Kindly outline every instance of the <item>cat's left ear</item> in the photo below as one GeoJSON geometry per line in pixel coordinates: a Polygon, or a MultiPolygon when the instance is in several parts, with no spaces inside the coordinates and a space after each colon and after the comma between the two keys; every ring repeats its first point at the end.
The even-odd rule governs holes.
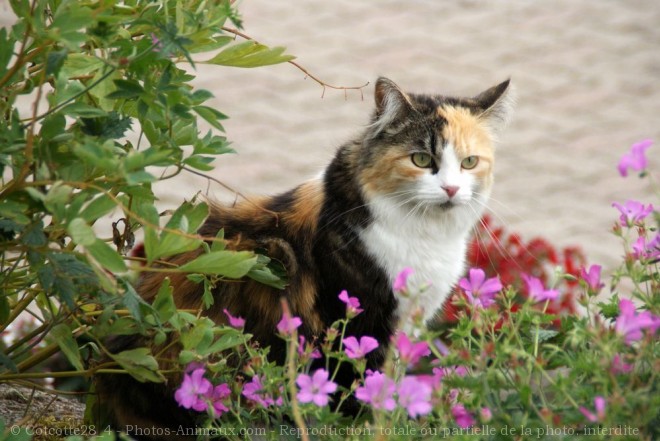
{"type": "Polygon", "coordinates": [[[404,119],[412,111],[413,107],[407,94],[400,89],[394,82],[381,76],[377,81],[374,92],[376,111],[372,122],[371,127],[375,135],[386,128],[390,128],[398,122],[404,119]]]}
{"type": "Polygon", "coordinates": [[[505,127],[509,120],[511,115],[515,99],[514,89],[509,79],[499,84],[490,88],[473,98],[477,108],[476,111],[480,119],[486,122],[496,135],[505,127]]]}

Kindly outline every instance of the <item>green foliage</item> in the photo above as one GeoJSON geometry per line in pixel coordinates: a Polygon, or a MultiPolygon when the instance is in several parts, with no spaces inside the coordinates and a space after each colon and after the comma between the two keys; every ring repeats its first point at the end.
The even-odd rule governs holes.
{"type": "MultiPolygon", "coordinates": [[[[219,279],[248,277],[282,288],[284,282],[270,270],[268,258],[248,251],[235,252],[225,249],[223,237],[203,238],[196,234],[209,212],[206,203],[186,202],[162,215],[153,204],[158,198],[151,185],[192,170],[209,171],[217,156],[232,152],[220,123],[228,117],[208,104],[213,93],[192,87],[195,64],[206,59],[217,66],[258,67],[292,60],[281,48],[269,48],[251,41],[238,42],[222,28],[229,22],[240,28],[240,17],[229,0],[118,1],[114,0],[12,0],[10,4],[17,19],[13,27],[0,29],[0,170],[3,176],[0,194],[0,331],[14,327],[28,309],[38,322],[11,346],[0,345],[0,381],[38,377],[40,365],[53,353],[60,352],[72,366],[72,371],[53,373],[54,378],[90,374],[99,368],[88,361],[107,351],[103,344],[104,336],[142,334],[161,344],[175,328],[186,342],[203,332],[204,338],[194,344],[205,354],[232,346],[238,337],[218,333],[209,322],[195,322],[190,312],[176,310],[169,281],[162,286],[152,306],[143,301],[132,286],[140,272],[162,270],[162,259],[184,252],[196,252],[198,257],[171,272],[189,272],[208,288],[219,279]],[[138,233],[144,236],[145,258],[127,256],[138,233]],[[33,106],[17,107],[18,97],[33,101],[33,106]],[[201,120],[213,129],[201,131],[201,120]],[[111,227],[106,220],[110,214],[115,219],[111,227]]],[[[162,367],[147,347],[110,355],[115,363],[102,368],[122,369],[142,381],[163,381],[162,367]]]]}

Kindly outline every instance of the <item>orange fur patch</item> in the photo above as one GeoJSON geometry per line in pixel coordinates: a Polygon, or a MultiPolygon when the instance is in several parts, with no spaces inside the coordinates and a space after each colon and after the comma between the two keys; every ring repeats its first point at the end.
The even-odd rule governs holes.
{"type": "Polygon", "coordinates": [[[410,155],[407,151],[405,154],[393,148],[378,158],[374,164],[362,171],[360,178],[362,186],[366,193],[376,194],[393,193],[400,190],[402,182],[409,182],[418,178],[425,170],[415,166],[410,160],[410,155]]]}
{"type": "Polygon", "coordinates": [[[307,233],[313,233],[316,229],[318,224],[318,220],[324,201],[323,183],[319,180],[314,180],[301,185],[297,190],[295,194],[295,201],[292,206],[291,210],[282,214],[283,223],[294,233],[304,231],[307,233]]]}
{"type": "Polygon", "coordinates": [[[478,156],[480,160],[479,165],[471,172],[478,176],[485,184],[490,184],[492,167],[494,162],[494,150],[492,137],[488,129],[478,117],[474,115],[466,108],[449,106],[442,106],[437,109],[438,115],[445,119],[447,122],[443,129],[442,135],[444,139],[451,143],[454,147],[460,161],[469,156],[478,156]]]}

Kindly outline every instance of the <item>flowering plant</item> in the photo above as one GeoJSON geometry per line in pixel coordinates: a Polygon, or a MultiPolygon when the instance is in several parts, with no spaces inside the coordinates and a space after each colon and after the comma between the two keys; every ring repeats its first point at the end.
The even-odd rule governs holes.
{"type": "MultiPolygon", "coordinates": [[[[558,251],[541,238],[526,242],[485,218],[483,228],[490,240],[476,239],[470,251],[472,267],[460,282],[443,324],[434,330],[419,330],[415,335],[398,332],[390,342],[388,359],[379,371],[366,370],[363,357],[380,344],[372,337],[343,335],[349,320],[358,320],[361,310],[358,293],[338,292],[338,297],[346,306],[346,317],[333,324],[317,347],[296,336],[301,319],[284,314],[277,330],[293,349],[286,367],[269,365],[262,350],[244,341],[241,345],[248,361],[240,373],[209,364],[209,385],[198,370],[189,371],[179,389],[177,400],[183,407],[198,405],[204,425],[240,427],[244,434],[256,434],[267,439],[278,439],[288,433],[307,440],[322,435],[330,439],[350,439],[358,435],[373,439],[445,438],[462,439],[608,439],[614,435],[626,439],[656,439],[660,434],[656,420],[660,417],[659,370],[660,288],[658,226],[652,222],[652,205],[630,202],[613,206],[620,211],[614,231],[624,239],[627,259],[614,273],[610,296],[602,296],[605,286],[600,265],[588,265],[577,247],[558,251]],[[339,365],[350,365],[359,379],[347,389],[334,381],[339,365]],[[311,350],[338,361],[334,368],[312,368],[311,350]],[[354,419],[341,414],[342,405],[353,398],[362,409],[354,419]],[[337,338],[343,343],[339,346],[328,343],[337,338]]],[[[408,275],[415,269],[405,269],[393,283],[393,291],[413,297],[418,289],[408,284],[408,275]]],[[[204,356],[195,355],[194,360],[203,361],[204,356]]]]}

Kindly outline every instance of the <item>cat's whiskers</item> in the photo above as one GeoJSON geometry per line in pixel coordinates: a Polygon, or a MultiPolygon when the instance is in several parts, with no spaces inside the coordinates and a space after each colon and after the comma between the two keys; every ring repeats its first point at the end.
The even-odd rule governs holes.
{"type": "MultiPolygon", "coordinates": [[[[489,227],[484,221],[481,216],[478,221],[482,228],[480,229],[486,232],[496,249],[502,257],[510,259],[519,270],[523,270],[522,267],[514,257],[502,244],[502,240],[494,235],[494,234],[489,227]]],[[[476,241],[480,241],[482,245],[478,245],[481,249],[485,249],[486,242],[482,236],[479,228],[475,227],[474,229],[476,241]]],[[[538,262],[539,259],[530,252],[527,247],[523,245],[524,252],[538,262]]],[[[485,253],[488,257],[490,264],[494,267],[496,266],[492,256],[488,253],[485,253]]],[[[482,201],[474,199],[473,201],[487,208],[487,205],[482,201]]],[[[474,210],[474,206],[470,208],[474,210]]]]}

